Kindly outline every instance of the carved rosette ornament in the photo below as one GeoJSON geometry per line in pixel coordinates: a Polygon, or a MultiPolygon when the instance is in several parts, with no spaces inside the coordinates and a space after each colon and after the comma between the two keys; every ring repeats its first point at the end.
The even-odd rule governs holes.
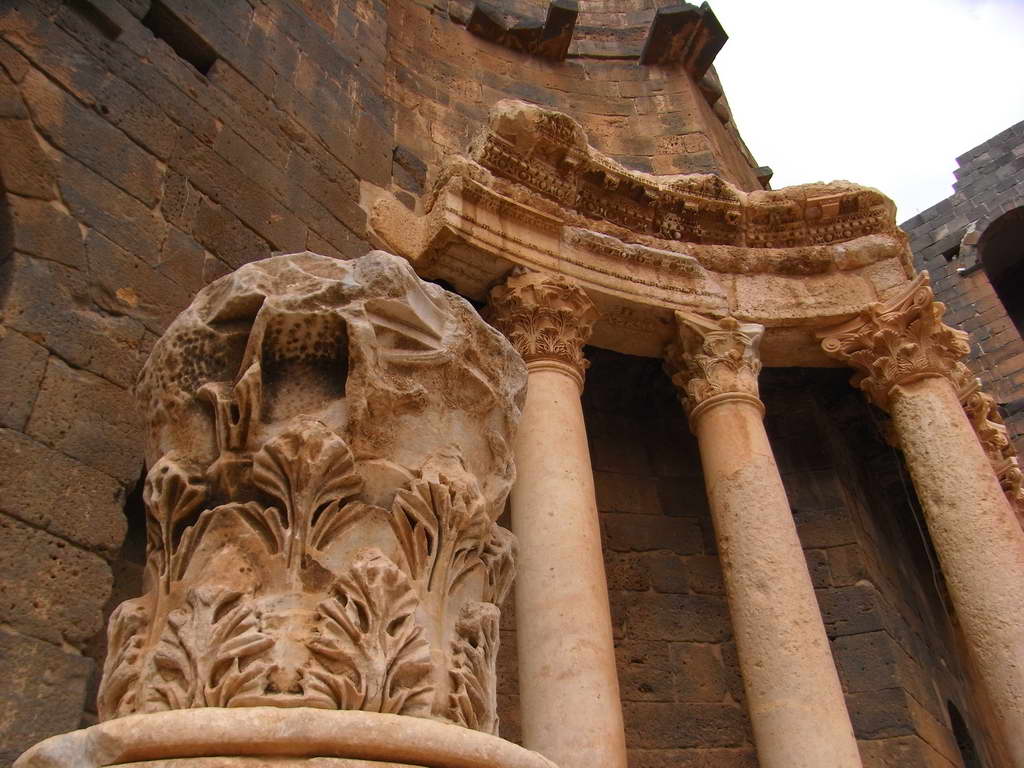
{"type": "Polygon", "coordinates": [[[825,353],[853,367],[856,371],[852,383],[861,389],[873,403],[887,411],[891,394],[895,387],[927,377],[946,377],[959,392],[971,375],[960,359],[969,352],[968,334],[942,323],[945,304],[935,301],[927,272],[921,272],[902,294],[887,302],[875,302],[853,320],[819,333],[825,353]]]}
{"type": "Polygon", "coordinates": [[[530,370],[546,367],[556,367],[576,379],[582,392],[584,373],[589,364],[583,355],[583,349],[598,318],[597,310],[584,291],[565,276],[516,269],[505,283],[494,288],[490,297],[490,321],[507,336],[530,370]]]}
{"type": "Polygon", "coordinates": [[[499,610],[513,579],[516,539],[496,523],[514,477],[511,443],[525,395],[526,370],[509,343],[459,297],[419,280],[406,262],[381,251],[347,263],[305,252],[252,263],[206,287],[159,339],[136,388],[148,416],[147,475],[143,494],[149,523],[145,595],[121,604],[109,622],[109,650],[99,694],[100,719],[203,707],[304,707],[416,716],[496,735],[496,663],[499,610]]]}
{"type": "Polygon", "coordinates": [[[728,400],[744,400],[756,405],[763,413],[764,407],[759,397],[758,378],[762,366],[759,354],[759,347],[765,326],[753,323],[743,323],[732,317],[714,319],[691,313],[676,311],[677,340],[666,349],[665,367],[677,389],[692,424],[698,415],[712,405],[728,400]]]}

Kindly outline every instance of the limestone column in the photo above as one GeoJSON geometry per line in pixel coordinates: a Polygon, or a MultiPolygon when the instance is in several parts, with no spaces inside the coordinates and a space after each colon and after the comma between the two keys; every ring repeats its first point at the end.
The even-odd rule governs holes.
{"type": "Polygon", "coordinates": [[[580,398],[586,362],[581,352],[598,314],[584,292],[563,277],[519,272],[491,293],[494,322],[509,337],[528,365],[528,394],[514,449],[518,474],[511,496],[512,528],[521,543],[515,594],[523,743],[565,768],[626,768],[625,743],[606,580],[590,458],[580,398]]]}
{"type": "Polygon", "coordinates": [[[689,413],[691,427],[698,439],[745,691],[761,768],[860,768],[861,762],[830,648],[782,481],[762,421],[764,407],[758,396],[759,344],[764,327],[727,318],[717,321],[686,313],[676,312],[680,342],[669,349],[668,364],[689,413]]]}
{"type": "Polygon", "coordinates": [[[143,368],[137,390],[146,421],[147,474],[143,492],[147,518],[145,594],[121,603],[110,619],[106,660],[98,697],[100,724],[41,742],[17,761],[18,768],[91,768],[144,764],[149,768],[262,765],[296,768],[313,765],[468,766],[475,768],[556,768],[544,757],[498,738],[496,665],[501,604],[514,579],[515,536],[497,524],[512,483],[512,444],[527,381],[527,369],[511,344],[456,295],[420,280],[406,260],[376,251],[346,262],[306,252],[255,261],[207,286],[164,332],[143,368]]]}
{"type": "Polygon", "coordinates": [[[993,467],[994,457],[986,453],[986,443],[994,449],[986,418],[976,420],[983,427],[977,434],[961,403],[965,400],[973,416],[980,416],[975,382],[959,359],[969,351],[966,334],[941,323],[945,307],[934,300],[926,272],[921,274],[903,294],[888,302],[875,304],[851,322],[821,333],[824,351],[856,368],[855,382],[875,405],[889,412],[919,498],[956,613],[994,706],[1014,766],[1024,766],[1024,535],[993,467]]]}

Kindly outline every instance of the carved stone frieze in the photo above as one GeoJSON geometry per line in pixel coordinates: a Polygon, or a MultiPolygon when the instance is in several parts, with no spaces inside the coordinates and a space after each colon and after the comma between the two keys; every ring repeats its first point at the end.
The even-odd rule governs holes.
{"type": "Polygon", "coordinates": [[[472,158],[484,168],[499,177],[509,179],[591,219],[605,220],[625,229],[664,240],[758,248],[810,246],[843,242],[866,235],[896,232],[893,203],[875,190],[844,183],[809,185],[777,191],[743,192],[715,175],[696,174],[658,177],[627,169],[588,145],[585,132],[569,115],[516,101],[500,101],[492,111],[489,130],[477,143],[472,158]]]}
{"type": "Polygon", "coordinates": [[[303,252],[250,264],[206,287],[157,343],[136,388],[148,415],[147,475],[143,494],[149,523],[145,595],[122,604],[110,619],[108,653],[98,700],[101,718],[202,707],[301,706],[421,716],[496,734],[495,674],[499,610],[513,579],[516,542],[511,533],[495,525],[514,477],[511,444],[525,393],[526,370],[510,344],[459,297],[419,280],[406,262],[379,251],[348,263],[303,252]]]}
{"type": "Polygon", "coordinates": [[[714,402],[719,402],[727,398],[740,399],[755,403],[764,411],[759,397],[758,378],[762,366],[758,349],[765,327],[753,323],[743,323],[732,317],[714,319],[692,313],[676,312],[677,340],[666,350],[666,368],[692,421],[704,409],[714,402]]]}
{"type": "Polygon", "coordinates": [[[597,310],[585,292],[565,276],[520,270],[515,270],[505,283],[491,290],[489,318],[507,336],[529,367],[547,363],[554,363],[565,367],[578,379],[581,387],[585,370],[589,364],[583,355],[583,349],[598,318],[597,310]]]}
{"type": "Polygon", "coordinates": [[[874,405],[887,410],[893,387],[925,377],[936,376],[948,378],[958,392],[970,378],[969,371],[960,359],[969,352],[968,335],[943,323],[944,305],[934,299],[927,272],[922,272],[900,295],[887,302],[877,302],[868,307],[856,318],[839,326],[819,332],[822,347],[826,354],[851,366],[857,371],[851,383],[863,390],[874,405]]]}

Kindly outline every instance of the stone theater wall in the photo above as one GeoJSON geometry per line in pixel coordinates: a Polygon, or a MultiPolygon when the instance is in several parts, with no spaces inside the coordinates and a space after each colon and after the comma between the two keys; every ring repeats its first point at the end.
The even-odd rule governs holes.
{"type": "MultiPolygon", "coordinates": [[[[632,169],[658,173],[714,172],[746,191],[763,189],[770,175],[746,152],[708,58],[724,40],[708,20],[708,45],[681,61],[657,45],[655,6],[645,0],[591,3],[578,14],[568,50],[542,46],[525,32],[547,9],[523,3],[496,17],[461,0],[217,0],[18,0],[0,5],[0,482],[0,645],[7,672],[0,698],[0,765],[8,765],[30,744],[94,721],[106,619],[117,603],[141,593],[143,427],[132,401],[132,386],[155,341],[205,284],[246,263],[280,252],[309,250],[337,258],[360,257],[374,246],[367,222],[373,203],[390,194],[418,214],[446,155],[466,152],[500,99],[518,98],[565,111],[582,123],[595,147],[632,169]]],[[[985,752],[985,705],[973,692],[926,536],[917,522],[913,491],[845,371],[769,371],[763,383],[769,423],[866,766],[960,766],[950,711],[952,704],[985,752]]],[[[694,438],[659,362],[592,349],[585,407],[601,514],[631,768],[697,765],[736,768],[756,765],[694,438]]],[[[499,689],[502,736],[518,739],[512,601],[504,607],[499,689]]]]}
{"type": "Polygon", "coordinates": [[[950,321],[971,334],[970,367],[1005,410],[1008,429],[1018,451],[1024,450],[1024,318],[1021,287],[1024,265],[1024,148],[1024,121],[1008,128],[957,158],[953,195],[904,222],[900,227],[909,234],[917,268],[931,272],[937,297],[948,305],[950,321]]]}

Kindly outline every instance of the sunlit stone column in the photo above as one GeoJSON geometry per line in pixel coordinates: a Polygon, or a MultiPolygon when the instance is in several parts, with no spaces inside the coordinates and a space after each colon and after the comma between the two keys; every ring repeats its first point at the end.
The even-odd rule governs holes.
{"type": "Polygon", "coordinates": [[[528,395],[515,445],[518,477],[511,494],[512,527],[521,544],[515,591],[523,744],[555,761],[562,768],[626,768],[626,753],[608,598],[591,464],[580,398],[586,362],[581,352],[598,314],[584,292],[563,277],[519,272],[491,293],[494,323],[509,337],[528,365],[528,395]]]}
{"type": "Polygon", "coordinates": [[[762,421],[764,407],[758,395],[759,345],[764,327],[727,318],[719,321],[677,311],[679,342],[669,348],[667,363],[684,402],[699,443],[707,491],[713,517],[738,654],[759,761],[762,768],[859,768],[861,762],[831,651],[782,481],[762,421]]]}
{"type": "Polygon", "coordinates": [[[900,444],[921,503],[957,615],[1002,726],[1003,736],[1015,766],[1024,766],[1024,537],[1012,506],[1019,490],[1009,481],[1004,489],[996,472],[1005,472],[1006,458],[997,420],[990,419],[991,400],[977,391],[977,383],[959,359],[969,351],[966,334],[941,323],[945,307],[934,300],[926,272],[921,274],[903,294],[888,302],[875,304],[854,320],[822,333],[824,351],[856,368],[855,382],[875,404],[891,414],[900,444]]]}

